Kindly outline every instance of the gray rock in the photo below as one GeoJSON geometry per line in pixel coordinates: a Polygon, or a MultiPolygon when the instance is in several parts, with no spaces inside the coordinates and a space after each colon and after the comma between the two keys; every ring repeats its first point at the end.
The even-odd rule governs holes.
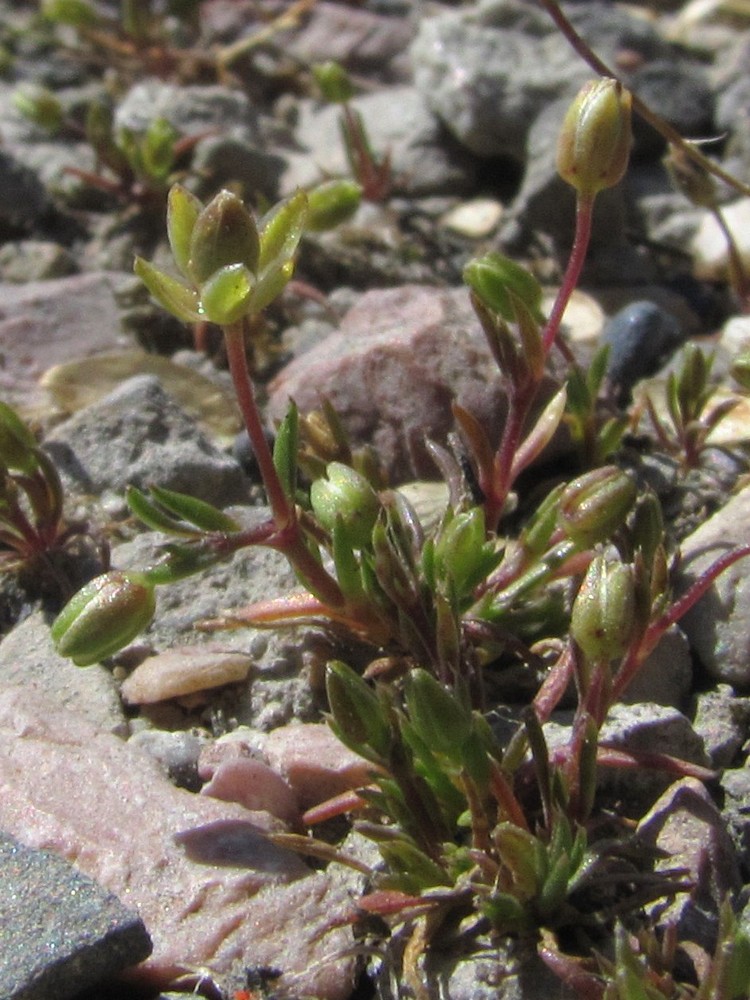
{"type": "Polygon", "coordinates": [[[132,911],[124,907],[117,898],[61,858],[46,852],[29,849],[10,836],[0,832],[0,993],[5,1000],[65,1000],[147,958],[153,946],[142,920],[132,911]]]}
{"type": "Polygon", "coordinates": [[[44,186],[35,172],[17,160],[8,152],[0,151],[0,232],[5,231],[6,237],[8,232],[29,231],[50,211],[51,205],[44,186]]]}
{"type": "Polygon", "coordinates": [[[198,773],[198,761],[205,738],[201,738],[197,732],[183,731],[171,732],[153,729],[142,729],[134,732],[129,741],[131,745],[138,747],[154,759],[168,777],[176,786],[195,792],[199,790],[201,783],[198,773]]]}
{"type": "Polygon", "coordinates": [[[22,687],[0,689],[0,766],[3,776],[3,794],[0,798],[0,826],[31,848],[43,847],[76,862],[77,867],[138,910],[154,943],[153,953],[132,975],[142,984],[162,988],[187,969],[206,967],[225,989],[240,988],[247,966],[270,966],[283,971],[279,986],[295,996],[314,995],[324,1000],[346,1000],[351,994],[354,964],[352,935],[344,917],[351,912],[352,884],[309,868],[297,856],[270,843],[262,832],[279,826],[270,816],[173,787],[144,752],[96,729],[73,712],[60,711],[52,700],[38,696],[31,699],[22,687]]]}
{"type": "MultiPolygon", "coordinates": [[[[144,633],[142,641],[160,652],[176,645],[220,642],[223,649],[245,653],[254,660],[248,683],[227,689],[220,701],[220,709],[230,720],[265,731],[294,720],[310,721],[318,717],[321,696],[314,678],[320,642],[314,631],[289,629],[271,632],[248,627],[215,633],[196,630],[196,623],[236,612],[255,602],[287,595],[299,586],[285,558],[270,548],[254,547],[239,552],[229,561],[211,568],[200,575],[160,589],[157,593],[157,613],[153,623],[144,633]]],[[[158,559],[158,546],[164,537],[149,534],[140,536],[113,550],[113,563],[121,568],[142,569],[158,559]]],[[[148,709],[149,718],[164,721],[169,709],[148,709]]],[[[253,509],[248,523],[268,515],[267,509],[253,509]]]]}
{"type": "MultiPolygon", "coordinates": [[[[707,768],[710,763],[700,736],[695,732],[686,716],[674,708],[648,703],[639,703],[632,705],[616,704],[611,709],[600,732],[600,742],[604,746],[642,754],[664,754],[707,768]]],[[[629,803],[651,801],[667,787],[673,779],[666,771],[640,764],[635,768],[601,767],[600,787],[609,794],[625,797],[629,803]]]]}
{"type": "Polygon", "coordinates": [[[3,687],[17,685],[27,690],[31,698],[38,695],[51,697],[58,706],[78,712],[95,728],[122,736],[127,733],[127,723],[111,672],[100,666],[95,666],[82,670],[55,652],[49,633],[49,623],[41,612],[34,612],[14,628],[0,643],[0,683],[3,687]]]}
{"type": "Polygon", "coordinates": [[[723,813],[728,825],[741,866],[746,873],[750,868],[750,768],[743,767],[725,771],[721,778],[721,786],[725,796],[723,813]]]}
{"type": "Polygon", "coordinates": [[[246,495],[246,484],[238,464],[220,452],[164,390],[156,376],[143,375],[129,379],[106,397],[84,408],[52,431],[44,442],[65,483],[84,493],[123,492],[128,484],[145,488],[152,483],[222,506],[242,500],[246,495]]]}
{"type": "MultiPolygon", "coordinates": [[[[712,677],[742,690],[750,689],[750,580],[746,560],[740,560],[721,574],[704,595],[681,620],[681,625],[700,661],[712,677]]],[[[675,594],[681,594],[722,555],[747,542],[750,525],[750,489],[745,488],[731,498],[721,509],[682,542],[682,569],[675,583],[675,594]]]]}
{"type": "Polygon", "coordinates": [[[664,635],[657,646],[647,658],[635,678],[624,692],[622,700],[628,704],[639,702],[651,702],[664,706],[669,706],[682,710],[691,691],[693,675],[692,660],[687,640],[684,634],[677,626],[673,626],[664,635]]]}
{"type": "Polygon", "coordinates": [[[703,741],[713,768],[730,768],[735,761],[738,753],[750,734],[750,699],[738,697],[729,685],[719,684],[712,690],[698,693],[694,698],[693,727],[703,741]]]}
{"type": "MultiPolygon", "coordinates": [[[[351,106],[361,114],[374,152],[380,157],[390,154],[394,188],[415,197],[447,193],[456,194],[471,190],[476,174],[475,161],[465,153],[447,143],[443,128],[430,110],[424,96],[415,87],[403,85],[384,89],[354,99],[351,106]]],[[[295,128],[295,141],[306,153],[289,155],[290,166],[281,182],[284,192],[316,183],[324,176],[347,175],[349,171],[340,130],[340,108],[308,100],[299,103],[299,119],[295,128]]]]}
{"type": "Polygon", "coordinates": [[[547,103],[565,94],[573,94],[589,75],[585,67],[575,56],[543,12],[515,0],[503,0],[424,18],[411,50],[415,82],[430,106],[454,137],[475,154],[485,157],[507,156],[524,162],[527,130],[547,103]]]}
{"type": "Polygon", "coordinates": [[[304,19],[299,29],[291,33],[284,45],[284,52],[305,64],[333,60],[341,62],[357,75],[376,71],[379,81],[403,75],[401,56],[411,40],[412,32],[410,20],[402,16],[388,16],[384,13],[358,8],[342,8],[339,4],[323,1],[316,4],[304,19]]]}
{"type": "Polygon", "coordinates": [[[259,137],[257,114],[247,97],[240,91],[221,86],[175,85],[153,79],[135,84],[117,105],[115,116],[115,128],[126,127],[142,133],[155,118],[164,117],[186,136],[209,130],[225,133],[250,141],[257,141],[259,137]]]}
{"type": "Polygon", "coordinates": [[[735,896],[742,884],[738,862],[725,821],[704,786],[698,780],[686,778],[672,784],[638,825],[637,832],[643,842],[666,853],[666,857],[656,864],[657,871],[684,867],[692,887],[690,891],[678,894],[674,899],[658,901],[649,908],[658,926],[676,925],[679,943],[693,942],[709,953],[714,950],[720,910],[726,896],[735,896]]]}
{"type": "Polygon", "coordinates": [[[642,379],[657,373],[684,341],[685,336],[675,316],[654,302],[648,301],[637,301],[626,306],[608,320],[601,334],[601,343],[610,347],[607,362],[607,377],[618,401],[624,406],[630,401],[632,388],[642,379]]]}
{"type": "Polygon", "coordinates": [[[11,283],[23,284],[32,281],[42,281],[70,276],[78,271],[78,264],[73,254],[57,243],[38,240],[22,240],[4,244],[0,250],[0,280],[11,283]]]}

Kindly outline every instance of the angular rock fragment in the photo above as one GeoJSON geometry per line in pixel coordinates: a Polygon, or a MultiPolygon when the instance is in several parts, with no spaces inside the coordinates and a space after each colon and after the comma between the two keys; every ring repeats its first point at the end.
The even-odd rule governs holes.
{"type": "Polygon", "coordinates": [[[311,994],[326,1000],[345,1000],[350,995],[354,960],[349,954],[353,938],[346,922],[352,908],[351,884],[325,873],[314,872],[295,855],[268,844],[260,835],[276,823],[270,816],[173,787],[146,754],[108,734],[102,733],[73,712],[60,712],[53,703],[19,688],[0,688],[0,826],[31,848],[46,849],[67,858],[139,913],[153,940],[154,952],[132,975],[139,980],[163,986],[188,969],[204,966],[223,986],[242,986],[245,967],[262,965],[281,969],[280,985],[296,996],[311,994]]]}
{"type": "Polygon", "coordinates": [[[124,907],[117,898],[57,855],[26,848],[12,837],[0,832],[0,995],[5,1000],[63,1000],[146,959],[151,950],[151,941],[142,921],[133,911],[124,907]]]}

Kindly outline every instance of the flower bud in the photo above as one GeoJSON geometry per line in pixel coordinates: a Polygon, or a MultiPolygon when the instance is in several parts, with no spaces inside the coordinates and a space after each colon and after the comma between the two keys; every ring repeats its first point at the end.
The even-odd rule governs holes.
{"type": "Polygon", "coordinates": [[[440,532],[435,545],[435,567],[438,574],[452,580],[459,595],[476,585],[484,574],[489,571],[488,559],[492,558],[493,545],[486,546],[486,536],[485,521],[483,508],[474,508],[469,511],[457,513],[440,532]]]}
{"type": "Polygon", "coordinates": [[[581,548],[589,548],[597,543],[606,541],[622,522],[635,502],[637,490],[634,480],[619,468],[612,466],[605,466],[581,476],[569,483],[561,495],[557,521],[569,537],[581,548]]]}
{"type": "Polygon", "coordinates": [[[64,116],[61,103],[55,95],[48,89],[39,85],[29,83],[16,90],[12,97],[13,104],[25,117],[52,133],[58,132],[62,124],[64,116]]]}
{"type": "Polygon", "coordinates": [[[631,142],[631,94],[616,80],[607,77],[585,84],[566,113],[558,142],[557,165],[559,175],[583,196],[592,197],[602,190],[617,184],[624,174],[627,166],[631,142]]]}
{"type": "Polygon", "coordinates": [[[369,759],[383,760],[387,758],[390,745],[390,728],[382,706],[376,694],[366,681],[347,665],[338,661],[331,661],[326,670],[326,689],[330,710],[339,736],[345,744],[369,759]]]}
{"type": "Polygon", "coordinates": [[[199,285],[206,281],[220,269],[229,265],[242,264],[253,274],[257,271],[259,252],[259,238],[255,221],[237,196],[226,190],[222,190],[209,202],[196,219],[191,231],[189,269],[192,279],[199,285]]]}
{"type": "Polygon", "coordinates": [[[332,533],[339,517],[347,534],[348,541],[353,548],[362,548],[369,543],[381,506],[377,495],[365,478],[353,469],[339,462],[331,462],[327,467],[327,479],[318,479],[312,484],[310,495],[313,510],[320,524],[332,533]]]}
{"type": "Polygon", "coordinates": [[[489,252],[481,257],[471,260],[463,270],[463,280],[490,310],[500,314],[508,323],[517,319],[512,299],[511,293],[521,300],[534,318],[541,321],[542,288],[536,278],[526,269],[514,261],[496,252],[489,252]]]}
{"type": "Polygon", "coordinates": [[[598,555],[590,564],[573,606],[571,621],[571,635],[590,662],[609,662],[625,653],[634,630],[635,602],[634,581],[631,567],[619,562],[611,562],[598,555]]]}
{"type": "Polygon", "coordinates": [[[92,580],[74,595],[57,617],[51,628],[51,637],[59,654],[69,658],[78,666],[92,665],[113,654],[131,641],[153,618],[155,607],[154,587],[140,574],[111,571],[92,580]]]}
{"type": "Polygon", "coordinates": [[[319,185],[308,192],[308,212],[305,224],[307,230],[319,232],[331,229],[350,218],[356,211],[361,201],[362,187],[354,181],[342,179],[329,181],[319,185]]]}
{"type": "Polygon", "coordinates": [[[342,65],[332,60],[312,66],[313,75],[325,100],[334,103],[344,103],[352,98],[354,91],[349,76],[342,65]]]}
{"type": "Polygon", "coordinates": [[[459,766],[463,763],[462,749],[472,732],[472,713],[459,699],[458,695],[450,692],[433,676],[421,667],[411,671],[406,680],[404,692],[409,719],[416,733],[430,749],[447,757],[459,766]]]}

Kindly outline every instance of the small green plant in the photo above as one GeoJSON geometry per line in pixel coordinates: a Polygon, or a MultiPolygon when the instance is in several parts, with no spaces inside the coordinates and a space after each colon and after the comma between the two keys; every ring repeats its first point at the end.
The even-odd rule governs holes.
{"type": "Polygon", "coordinates": [[[678,455],[684,468],[689,469],[699,467],[703,454],[710,445],[709,438],[725,416],[740,403],[740,396],[731,396],[719,402],[714,401],[715,388],[710,381],[713,358],[696,345],[690,345],[684,350],[680,370],[668,373],[665,394],[669,424],[659,416],[649,395],[645,394],[644,403],[659,443],[666,453],[678,455]]]}
{"type": "MultiPolygon", "coordinates": [[[[433,444],[433,453],[453,488],[437,526],[424,526],[401,490],[384,488],[364,455],[355,463],[330,407],[305,424],[292,405],[270,448],[247,366],[246,337],[255,317],[280,295],[292,277],[298,245],[307,229],[334,222],[357,201],[346,181],[293,195],[257,222],[237,196],[223,190],[205,205],[179,184],[168,192],[167,227],[177,278],[138,258],[134,268],[159,303],[184,322],[210,321],[221,327],[234,386],[268,499],[269,518],[248,530],[209,505],[164,489],[129,490],[129,507],[145,524],[171,536],[159,560],[141,572],[103,574],[72,599],[52,628],[59,649],[82,665],[114,652],[151,619],[154,589],[190,575],[250,545],[267,545],[285,554],[303,587],[300,592],[238,610],[219,625],[323,622],[370,644],[374,657],[364,677],[339,660],[327,668],[327,690],[333,731],[372,765],[371,784],[304,817],[309,825],[342,812],[354,812],[359,831],[377,843],[383,862],[361,909],[418,930],[415,943],[424,948],[443,920],[468,918],[474,927],[533,943],[564,979],[578,960],[564,946],[572,927],[589,951],[614,932],[616,917],[688,886],[651,870],[649,857],[638,857],[623,826],[595,809],[597,768],[658,767],[676,775],[711,776],[706,770],[657,753],[630,753],[601,743],[601,725],[665,632],[688,610],[727,566],[750,553],[749,545],[721,556],[684,594],[673,597],[658,501],[616,464],[597,464],[617,448],[621,426],[601,422],[595,403],[604,368],[600,357],[589,374],[578,371],[560,332],[561,319],[585,261],[595,197],[622,177],[629,154],[631,97],[615,79],[601,79],[583,89],[563,122],[557,166],[577,196],[576,235],[561,287],[548,318],[541,311],[542,288],[524,268],[494,252],[472,261],[464,272],[469,294],[504,386],[509,407],[498,443],[464,407],[453,407],[477,492],[459,489],[463,471],[447,449],[433,444]],[[504,535],[521,474],[540,456],[564,419],[569,395],[568,420],[593,467],[554,487],[514,534],[504,535]],[[485,719],[486,676],[497,661],[531,665],[552,639],[556,654],[513,739],[503,744],[485,719]],[[549,747],[543,726],[571,687],[578,698],[567,740],[549,747]],[[570,365],[570,378],[539,405],[548,357],[558,349],[570,365]],[[328,447],[326,460],[306,455],[311,485],[299,476],[300,440],[328,447]]],[[[673,390],[687,429],[702,391],[698,368],[673,390]]],[[[346,859],[322,840],[285,834],[276,839],[323,857],[346,859]]]]}
{"type": "Polygon", "coordinates": [[[113,110],[108,102],[96,99],[88,106],[83,127],[65,116],[61,103],[49,90],[38,85],[29,84],[19,88],[14,95],[14,104],[23,115],[54,134],[67,132],[88,142],[96,155],[97,170],[91,171],[71,166],[65,167],[65,172],[75,176],[88,185],[112,195],[122,203],[150,212],[161,207],[172,183],[187,172],[190,154],[195,146],[208,132],[183,137],[165,117],[154,118],[142,132],[125,127],[115,128],[113,110]]]}
{"type": "Polygon", "coordinates": [[[328,101],[341,106],[340,128],[342,139],[352,175],[361,186],[364,199],[377,203],[386,200],[392,188],[392,172],[389,152],[380,157],[374,154],[362,115],[350,104],[355,90],[345,68],[333,60],[313,66],[313,75],[323,96],[328,101]]]}
{"type": "Polygon", "coordinates": [[[17,573],[22,585],[36,596],[49,598],[58,603],[68,598],[81,582],[77,567],[84,552],[106,565],[108,557],[106,547],[92,535],[86,522],[66,520],[63,508],[63,491],[59,475],[48,455],[39,447],[33,434],[14,410],[0,401],[0,571],[17,573]]]}

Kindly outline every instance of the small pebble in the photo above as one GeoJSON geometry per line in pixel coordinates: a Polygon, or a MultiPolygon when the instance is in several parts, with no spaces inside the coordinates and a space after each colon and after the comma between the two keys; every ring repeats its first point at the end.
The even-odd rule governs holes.
{"type": "Polygon", "coordinates": [[[476,198],[458,205],[451,209],[440,219],[440,223],[443,227],[466,237],[474,239],[481,239],[489,236],[495,231],[500,221],[503,210],[502,204],[494,199],[486,198],[476,198]]]}
{"type": "Polygon", "coordinates": [[[253,661],[249,656],[234,652],[219,652],[197,647],[178,647],[150,657],[143,661],[123,683],[121,690],[122,697],[128,704],[149,704],[189,695],[228,684],[238,683],[245,680],[253,661]]]}
{"type": "Polygon", "coordinates": [[[632,389],[637,382],[658,372],[685,339],[681,327],[673,315],[651,301],[644,300],[630,303],[609,319],[602,332],[601,343],[610,346],[607,369],[608,376],[615,398],[620,405],[626,405],[630,401],[632,389]]]}

